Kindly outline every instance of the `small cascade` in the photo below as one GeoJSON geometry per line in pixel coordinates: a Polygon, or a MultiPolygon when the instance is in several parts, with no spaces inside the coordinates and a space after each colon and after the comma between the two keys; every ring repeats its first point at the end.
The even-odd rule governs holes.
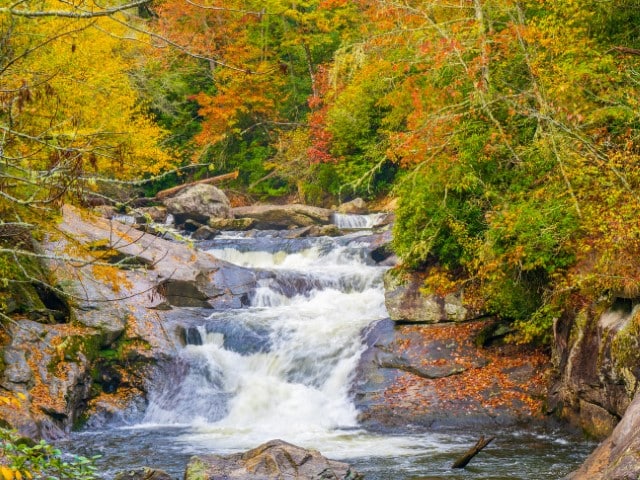
{"type": "Polygon", "coordinates": [[[332,220],[337,227],[347,230],[370,229],[376,227],[389,215],[385,213],[376,213],[367,215],[349,214],[334,213],[332,220]]]}

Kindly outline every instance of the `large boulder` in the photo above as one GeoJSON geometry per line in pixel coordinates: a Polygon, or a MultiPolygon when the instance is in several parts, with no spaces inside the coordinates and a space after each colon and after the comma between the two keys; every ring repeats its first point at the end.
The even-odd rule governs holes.
{"type": "Polygon", "coordinates": [[[255,227],[256,221],[250,218],[213,218],[209,220],[208,225],[211,228],[222,231],[244,231],[249,230],[255,227]]]}
{"type": "Polygon", "coordinates": [[[217,479],[240,480],[277,480],[281,479],[300,480],[322,480],[326,479],[343,480],[357,480],[365,478],[350,468],[348,464],[327,459],[317,451],[305,449],[280,440],[273,440],[245,453],[226,455],[213,455],[193,457],[189,462],[185,476],[185,480],[213,480],[217,479]]]}
{"type": "Polygon", "coordinates": [[[191,187],[183,189],[176,196],[163,200],[168,212],[174,216],[176,224],[180,225],[189,219],[205,225],[210,218],[231,218],[231,212],[229,200],[223,191],[211,185],[205,184],[198,184],[191,187]]]}
{"type": "MultiPolygon", "coordinates": [[[[95,255],[104,252],[103,257],[114,263],[110,272],[109,267],[95,269],[95,264],[89,264],[84,271],[63,263],[55,266],[58,271],[68,270],[69,277],[100,274],[104,277],[102,282],[87,281],[78,286],[79,301],[89,303],[83,309],[88,312],[100,310],[102,314],[120,316],[117,302],[106,302],[110,290],[117,286],[120,293],[111,297],[134,297],[139,294],[132,302],[151,307],[165,301],[171,306],[215,308],[240,307],[246,304],[250,292],[256,287],[256,275],[251,271],[217,259],[207,253],[196,250],[185,244],[168,241],[136,230],[131,227],[104,219],[84,216],[71,207],[65,206],[63,210],[63,220],[57,228],[66,236],[50,243],[49,249],[62,252],[67,246],[69,237],[88,247],[95,255]],[[101,299],[102,303],[94,300],[101,299]]],[[[81,319],[90,318],[91,314],[83,314],[81,319]]],[[[96,324],[92,320],[90,327],[96,324]]]]}
{"type": "Polygon", "coordinates": [[[356,199],[343,203],[338,207],[337,212],[344,214],[365,214],[369,213],[367,205],[365,201],[361,198],[356,198],[356,199]]]}
{"type": "Polygon", "coordinates": [[[426,294],[421,290],[424,284],[424,276],[419,273],[401,273],[395,270],[389,270],[384,276],[385,294],[385,302],[390,318],[396,321],[420,323],[461,322],[477,318],[482,315],[473,307],[465,303],[463,292],[458,292],[443,296],[432,294],[426,294]]]}
{"type": "Polygon", "coordinates": [[[568,476],[567,480],[628,480],[640,478],[640,396],[636,395],[636,397],[627,409],[623,418],[606,440],[600,444],[579,469],[568,476]]]}
{"type": "Polygon", "coordinates": [[[42,247],[58,289],[62,289],[73,300],[62,322],[38,322],[19,317],[8,325],[8,334],[2,337],[0,385],[11,397],[20,399],[19,405],[0,405],[0,417],[24,436],[56,438],[66,435],[77,421],[85,421],[84,412],[106,419],[117,417],[124,411],[137,411],[162,363],[172,361],[177,351],[171,325],[185,314],[179,307],[230,308],[246,305],[257,280],[253,272],[222,261],[186,245],[167,241],[115,221],[93,216],[65,205],[61,221],[56,224],[57,234],[52,233],[42,247]]]}
{"type": "Polygon", "coordinates": [[[62,437],[67,434],[78,417],[79,411],[88,398],[91,384],[90,371],[89,350],[100,342],[100,334],[96,331],[66,324],[45,325],[25,319],[8,325],[9,344],[4,347],[2,361],[5,367],[0,379],[0,384],[4,390],[21,399],[17,404],[8,405],[4,404],[0,405],[0,417],[23,435],[36,438],[43,437],[53,439],[62,437]]]}
{"type": "Polygon", "coordinates": [[[637,391],[640,379],[640,301],[632,299],[618,298],[612,301],[591,305],[573,317],[563,317],[554,324],[554,357],[559,377],[551,392],[550,403],[562,417],[566,418],[596,438],[605,438],[625,414],[637,391]]]}
{"type": "Polygon", "coordinates": [[[289,205],[261,205],[235,208],[232,210],[234,218],[249,218],[255,220],[254,228],[266,230],[278,230],[315,225],[326,225],[330,223],[333,211],[326,209],[299,204],[293,204],[289,205]]]}
{"type": "Polygon", "coordinates": [[[364,341],[368,347],[360,358],[353,389],[362,424],[373,429],[401,428],[410,425],[467,428],[511,425],[543,418],[542,395],[546,387],[545,376],[549,367],[546,355],[523,347],[498,343],[483,347],[476,341],[495,325],[495,320],[486,319],[479,322],[399,325],[390,320],[382,320],[371,326],[365,334],[364,341]]]}

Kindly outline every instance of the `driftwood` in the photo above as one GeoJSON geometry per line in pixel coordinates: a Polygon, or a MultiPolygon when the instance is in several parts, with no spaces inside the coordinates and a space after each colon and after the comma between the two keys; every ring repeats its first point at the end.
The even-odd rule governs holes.
{"type": "Polygon", "coordinates": [[[161,200],[171,196],[186,188],[199,184],[204,184],[217,183],[226,180],[236,179],[238,177],[239,171],[235,171],[230,173],[220,175],[189,183],[163,190],[157,193],[155,197],[156,200],[161,200]]]}
{"type": "Polygon", "coordinates": [[[476,455],[490,443],[494,440],[495,437],[491,437],[485,440],[485,436],[481,436],[477,443],[472,447],[462,456],[455,461],[451,468],[454,469],[460,468],[464,468],[476,455]]]}

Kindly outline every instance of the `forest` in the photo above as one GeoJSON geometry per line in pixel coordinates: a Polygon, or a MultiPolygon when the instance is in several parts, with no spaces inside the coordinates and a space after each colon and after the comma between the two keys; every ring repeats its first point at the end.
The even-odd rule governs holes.
{"type": "MultiPolygon", "coordinates": [[[[638,294],[640,225],[637,220],[640,167],[638,154],[639,10],[635,1],[424,1],[408,2],[327,0],[202,3],[178,0],[101,4],[85,1],[70,3],[51,0],[11,2],[0,8],[1,201],[4,238],[10,239],[12,229],[45,229],[61,203],[110,194],[110,186],[124,182],[141,187],[146,195],[181,181],[239,170],[234,188],[257,200],[279,198],[326,206],[359,196],[369,199],[391,196],[399,199],[393,245],[405,268],[428,271],[425,289],[441,293],[464,287],[479,303],[517,325],[516,342],[548,342],[553,319],[592,298],[618,291],[638,294]]],[[[7,244],[1,266],[4,283],[21,276],[11,258],[20,253],[7,244]]]]}
{"type": "Polygon", "coordinates": [[[400,269],[425,272],[423,291],[442,295],[461,290],[478,308],[511,323],[510,342],[548,347],[557,319],[575,314],[596,298],[640,297],[640,4],[635,0],[296,0],[71,0],[0,0],[0,324],[15,321],[7,312],[13,289],[30,278],[34,252],[20,240],[25,234],[40,239],[58,220],[62,204],[71,203],[87,208],[100,201],[114,201],[124,213],[132,197],[153,197],[158,191],[187,182],[238,171],[237,179],[228,185],[239,202],[300,203],[328,207],[359,197],[376,204],[396,203],[392,247],[401,260],[400,269]]]}

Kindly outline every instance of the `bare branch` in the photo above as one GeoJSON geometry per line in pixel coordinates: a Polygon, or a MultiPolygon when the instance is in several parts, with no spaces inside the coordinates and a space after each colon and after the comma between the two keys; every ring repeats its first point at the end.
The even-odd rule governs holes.
{"type": "Polygon", "coordinates": [[[64,10],[23,10],[12,7],[6,8],[0,8],[0,13],[4,13],[16,16],[31,18],[52,17],[83,19],[111,16],[116,13],[151,3],[151,0],[138,0],[116,7],[108,8],[96,11],[64,10]]]}

